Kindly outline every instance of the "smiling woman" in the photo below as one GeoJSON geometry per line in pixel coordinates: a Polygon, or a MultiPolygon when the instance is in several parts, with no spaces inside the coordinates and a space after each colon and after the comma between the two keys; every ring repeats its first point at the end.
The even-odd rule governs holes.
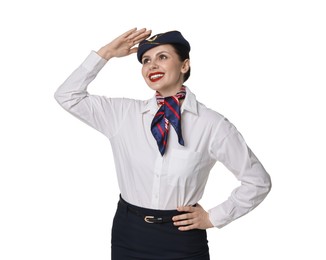
{"type": "Polygon", "coordinates": [[[214,227],[220,228],[249,212],[262,202],[270,190],[271,182],[269,175],[244,140],[233,124],[220,114],[206,107],[196,100],[195,95],[183,84],[190,76],[190,45],[180,32],[174,31],[159,34],[147,39],[151,33],[145,29],[131,29],[97,51],[91,53],[87,58],[56,91],[55,98],[63,108],[107,136],[111,143],[120,190],[120,198],[112,229],[112,260],[131,259],[170,259],[209,260],[209,252],[206,229],[214,227]],[[137,52],[138,61],[142,63],[142,74],[146,83],[155,93],[152,99],[143,101],[121,98],[110,98],[92,95],[87,92],[87,87],[111,58],[126,56],[137,52]],[[202,197],[210,171],[217,161],[223,163],[241,183],[224,202],[207,211],[198,203],[202,197]]]}
{"type": "Polygon", "coordinates": [[[181,60],[181,57],[177,53],[175,49],[172,45],[168,44],[163,44],[165,45],[160,45],[155,48],[148,50],[145,55],[142,56],[142,74],[145,80],[149,87],[158,92],[165,97],[172,96],[177,93],[180,88],[184,82],[184,76],[188,71],[190,67],[189,59],[181,60]]]}

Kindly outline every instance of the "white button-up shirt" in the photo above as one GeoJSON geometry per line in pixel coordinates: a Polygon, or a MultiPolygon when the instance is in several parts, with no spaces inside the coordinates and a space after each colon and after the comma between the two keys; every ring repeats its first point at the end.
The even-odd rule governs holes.
{"type": "Polygon", "coordinates": [[[61,106],[72,114],[108,137],[112,146],[119,186],[122,197],[130,203],[141,207],[164,210],[175,209],[179,206],[196,204],[202,197],[209,173],[216,162],[220,161],[230,170],[242,184],[234,190],[226,201],[209,210],[210,220],[215,227],[222,227],[253,209],[263,200],[270,190],[271,184],[270,177],[237,130],[225,117],[199,103],[193,93],[187,88],[187,94],[181,108],[182,118],[182,130],[185,146],[178,144],[176,132],[170,128],[166,152],[163,157],[159,152],[156,141],[150,130],[151,122],[158,109],[155,95],[152,99],[144,101],[122,98],[109,98],[101,96],[92,95],[87,92],[87,87],[107,62],[95,52],[91,52],[87,58],[56,91],[55,98],[61,106]]]}

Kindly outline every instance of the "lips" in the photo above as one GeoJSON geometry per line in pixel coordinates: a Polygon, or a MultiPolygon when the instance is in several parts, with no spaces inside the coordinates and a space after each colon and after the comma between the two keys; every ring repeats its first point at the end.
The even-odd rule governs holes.
{"type": "Polygon", "coordinates": [[[150,73],[148,77],[149,78],[151,82],[155,82],[158,81],[164,77],[164,73],[160,72],[156,72],[154,73],[150,73]]]}

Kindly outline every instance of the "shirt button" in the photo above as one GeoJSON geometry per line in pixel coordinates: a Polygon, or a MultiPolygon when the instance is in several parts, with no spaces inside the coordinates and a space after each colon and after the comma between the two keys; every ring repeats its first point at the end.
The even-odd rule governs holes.
{"type": "Polygon", "coordinates": [[[159,174],[156,174],[156,177],[159,178],[159,174]]]}

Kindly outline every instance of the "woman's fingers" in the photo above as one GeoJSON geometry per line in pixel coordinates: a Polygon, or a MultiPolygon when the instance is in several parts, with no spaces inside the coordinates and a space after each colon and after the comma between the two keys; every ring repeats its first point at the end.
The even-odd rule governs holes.
{"type": "Polygon", "coordinates": [[[143,40],[147,38],[151,35],[151,30],[147,30],[144,28],[135,32],[127,38],[131,39],[134,44],[137,44],[143,40]]]}
{"type": "Polygon", "coordinates": [[[146,30],[146,28],[145,28],[138,30],[134,31],[130,34],[128,35],[127,40],[130,45],[130,49],[129,54],[136,53],[138,49],[138,47],[132,47],[136,45],[147,38],[151,35],[151,30],[146,30]]]}
{"type": "Polygon", "coordinates": [[[148,29],[144,28],[137,30],[137,28],[134,28],[127,31],[118,37],[108,44],[102,47],[98,52],[99,55],[105,59],[109,60],[110,58],[115,57],[121,57],[129,55],[133,53],[137,52],[138,48],[134,46],[151,35],[151,30],[146,30],[148,29]]]}
{"type": "Polygon", "coordinates": [[[137,29],[136,27],[134,28],[133,28],[127,31],[120,36],[121,37],[127,38],[128,37],[133,33],[138,30],[137,29]]]}
{"type": "Polygon", "coordinates": [[[205,229],[213,227],[213,226],[209,219],[209,214],[198,204],[197,203],[196,207],[187,206],[183,207],[179,207],[177,210],[181,212],[186,212],[183,214],[181,214],[172,218],[174,225],[179,227],[178,229],[181,231],[186,231],[194,229],[205,229]]]}

